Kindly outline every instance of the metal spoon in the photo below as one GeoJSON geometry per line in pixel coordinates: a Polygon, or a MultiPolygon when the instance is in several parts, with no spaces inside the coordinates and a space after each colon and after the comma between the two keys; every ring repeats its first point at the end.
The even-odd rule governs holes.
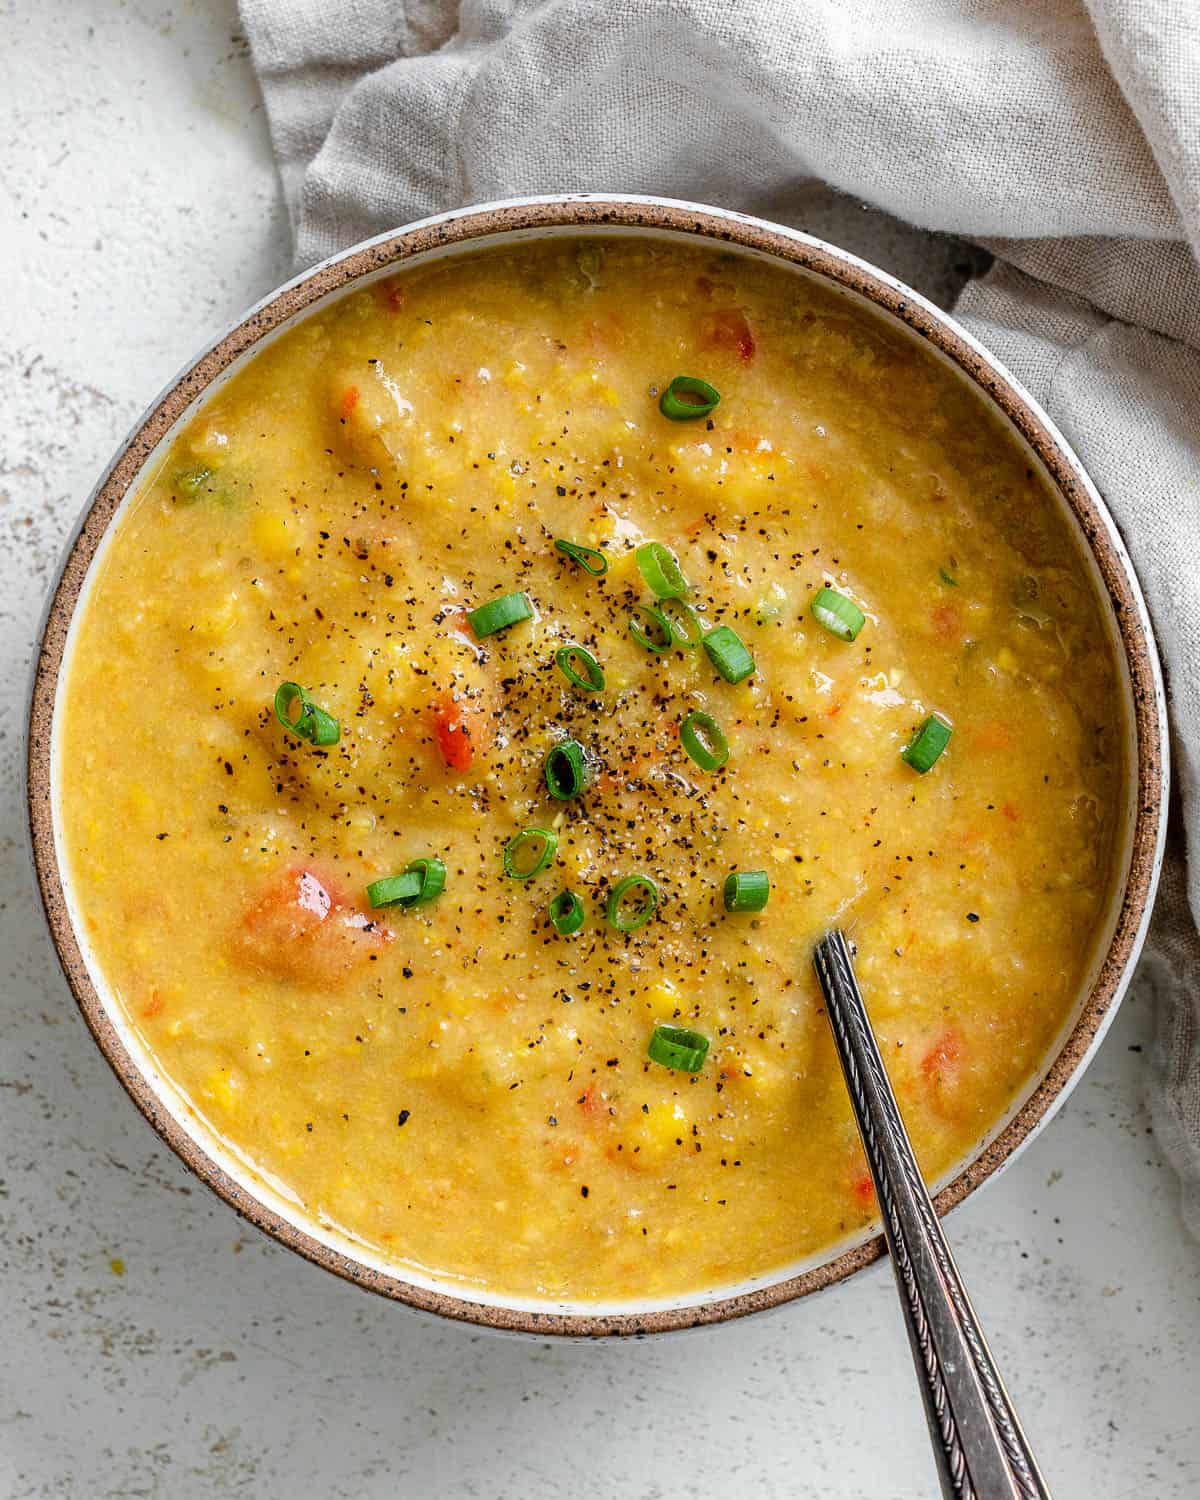
{"type": "Polygon", "coordinates": [[[958,1500],[1049,1500],[1049,1494],[994,1363],[919,1170],[854,973],[849,945],[841,931],[830,930],[815,947],[814,960],[845,1078],[873,1178],[922,1393],[943,1495],[958,1500]]]}

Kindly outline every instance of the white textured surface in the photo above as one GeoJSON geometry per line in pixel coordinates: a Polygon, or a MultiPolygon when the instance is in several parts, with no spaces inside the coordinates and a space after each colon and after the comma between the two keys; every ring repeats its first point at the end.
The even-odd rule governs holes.
{"type": "MultiPolygon", "coordinates": [[[[5,1328],[0,1347],[0,1497],[324,1497],[555,1500],[578,1492],[626,1500],[755,1496],[917,1500],[935,1490],[918,1401],[890,1280],[881,1272],[762,1321],[656,1344],[586,1348],[520,1344],[434,1324],[344,1286],[252,1234],[187,1177],[134,1113],[79,1025],[39,923],[22,849],[19,735],[28,662],[50,569],[83,498],[131,419],[197,345],[287,272],[288,248],[262,116],[230,0],[191,5],[0,0],[0,571],[0,1268],[5,1328]]],[[[1001,1181],[949,1221],[961,1263],[1057,1496],[1172,1500],[1200,1493],[1200,1254],[1179,1225],[1175,1185],[1150,1138],[1141,1103],[1150,1016],[1133,996],[1093,1068],[1054,1125],[1001,1181]]],[[[815,199],[812,224],[904,274],[941,286],[951,251],[815,199]]]]}

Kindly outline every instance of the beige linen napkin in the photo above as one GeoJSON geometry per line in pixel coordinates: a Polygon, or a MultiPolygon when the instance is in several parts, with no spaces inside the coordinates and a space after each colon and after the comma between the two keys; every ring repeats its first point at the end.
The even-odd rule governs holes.
{"type": "Polygon", "coordinates": [[[821,231],[810,219],[814,183],[825,183],[903,222],[976,240],[999,257],[992,270],[961,293],[957,314],[1025,382],[1081,456],[1118,520],[1148,597],[1171,687],[1179,813],[1150,948],[1136,981],[1155,996],[1159,1022],[1152,1101],[1159,1139],[1182,1175],[1187,1222],[1200,1235],[1200,861],[1200,271],[1200,0],[557,0],[240,0],[268,110],[301,266],[405,221],[472,201],[559,190],[646,192],[712,202],[821,231]]]}

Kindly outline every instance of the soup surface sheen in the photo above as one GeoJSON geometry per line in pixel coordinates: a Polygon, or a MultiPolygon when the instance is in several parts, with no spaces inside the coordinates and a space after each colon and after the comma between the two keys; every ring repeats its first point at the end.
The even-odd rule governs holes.
{"type": "Polygon", "coordinates": [[[1066,1022],[1084,979],[1111,876],[1122,736],[1111,651],[1086,571],[1038,475],[971,388],[908,337],[829,289],[749,258],[630,240],[557,241],[422,266],[349,294],[273,343],[200,408],[122,519],[83,606],[60,713],[60,814],[74,892],[101,969],[163,1072],[242,1160],[314,1215],[397,1262],[505,1293],[578,1298],[663,1296],[751,1277],[823,1249],[873,1218],[876,1206],[810,966],[811,943],[832,922],[853,930],[862,984],[924,1171],[937,1179],[993,1129],[1066,1022]],[[730,685],[702,647],[649,652],[630,636],[631,610],[654,601],[634,553],[648,539],[674,549],[704,629],[731,626],[754,657],[754,674],[730,685]],[[365,887],[433,854],[446,863],[446,890],[428,905],[371,911],[365,887]],[[271,705],[280,682],[297,681],[341,726],[337,744],[317,747],[284,730],[271,705]],[[616,881],[642,872],[658,885],[659,909],[632,935],[613,929],[604,908],[616,881]],[[548,796],[543,761],[564,736],[583,745],[594,780],[574,801],[548,796]],[[690,1027],[711,1041],[699,1072],[674,1071],[646,1055],[657,1023],[690,1027]],[[554,862],[526,882],[505,877],[503,846],[526,826],[557,831],[554,862]],[[697,709],[714,716],[730,745],[724,769],[705,771],[680,745],[680,721],[697,709]],[[721,393],[712,416],[668,421],[658,395],[677,374],[703,377],[721,393]],[[822,629],[810,605],[826,584],[858,603],[866,622],[851,642],[822,629]],[[476,641],[465,612],[521,590],[535,616],[476,641]],[[933,711],[954,725],[948,749],[924,775],[900,754],[933,711]],[[730,871],[766,871],[771,891],[764,911],[726,913],[722,887],[730,871]],[[606,675],[602,692],[580,691],[554,662],[571,642],[592,652],[606,675]],[[567,888],[587,906],[581,931],[560,936],[547,908],[567,888]],[[553,546],[562,537],[602,550],[609,571],[596,579],[553,546]]]}

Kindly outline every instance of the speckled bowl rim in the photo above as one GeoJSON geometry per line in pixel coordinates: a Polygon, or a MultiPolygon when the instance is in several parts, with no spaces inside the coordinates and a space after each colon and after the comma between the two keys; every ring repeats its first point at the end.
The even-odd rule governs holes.
{"type": "Polygon", "coordinates": [[[960,1203],[1027,1142],[1081,1071],[1125,990],[1148,925],[1165,836],[1168,749],[1162,681],[1149,620],[1133,568],[1110,516],[1078,461],[1043,412],[1011,376],[947,315],[887,274],[817,239],[749,216],[668,199],[599,195],[555,195],[466,208],[379,236],[317,266],[270,295],[186,369],[138,422],[90,499],[51,596],[31,689],[27,766],[29,824],[36,875],[55,949],[85,1020],[103,1054],[145,1118],[191,1170],[247,1220],[305,1258],[360,1286],[434,1314],[511,1332],[584,1338],[650,1334],[728,1321],[792,1301],[840,1282],[885,1253],[881,1236],[844,1251],[829,1261],[769,1285],[697,1305],[600,1313],[542,1311],[476,1302],[470,1296],[421,1287],[329,1247],[263,1203],[226,1172],[174,1118],[127,1050],[91,980],[70,917],[55,847],[52,798],[52,721],[72,615],[90,565],[111,520],[157,443],[189,405],[235,360],[285,321],[356,279],[440,247],[473,242],[482,249],[492,236],[566,226],[664,231],[764,253],[861,295],[901,321],[960,368],[998,406],[1038,455],[1080,526],[1110,598],[1129,672],[1136,752],[1136,799],[1126,890],[1090,994],[1046,1075],[1003,1129],[935,1198],[941,1214],[960,1203]]]}

